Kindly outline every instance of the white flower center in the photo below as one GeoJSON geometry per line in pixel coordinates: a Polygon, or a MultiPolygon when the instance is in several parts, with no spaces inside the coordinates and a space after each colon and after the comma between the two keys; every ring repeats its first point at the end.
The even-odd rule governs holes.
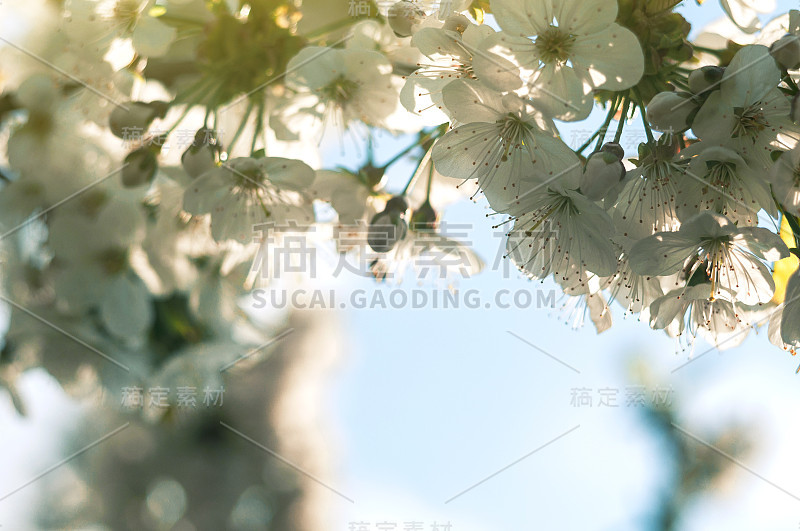
{"type": "MultiPolygon", "coordinates": [[[[730,236],[722,236],[717,238],[709,238],[703,242],[702,247],[706,253],[706,274],[711,283],[709,301],[713,301],[717,298],[715,292],[720,282],[720,275],[726,270],[733,271],[733,262],[731,254],[731,240],[730,236]]],[[[730,272],[725,276],[730,280],[730,272]]]]}
{"type": "Polygon", "coordinates": [[[734,176],[735,167],[734,164],[715,161],[710,161],[708,165],[709,169],[707,177],[708,182],[713,186],[724,189],[732,183],[734,176]]]}
{"type": "Polygon", "coordinates": [[[334,103],[340,106],[343,106],[351,100],[358,88],[358,84],[354,81],[348,79],[343,76],[340,76],[321,89],[321,94],[326,101],[334,103]]]}
{"type": "Polygon", "coordinates": [[[735,109],[736,122],[731,136],[735,138],[744,137],[750,137],[754,139],[759,133],[769,126],[763,111],[759,106],[755,105],[746,109],[740,108],[735,109]]]}
{"type": "Polygon", "coordinates": [[[539,56],[540,60],[546,63],[553,63],[562,64],[567,62],[571,56],[573,46],[575,41],[575,37],[556,26],[551,25],[548,29],[537,37],[534,44],[539,56]]]}
{"type": "Polygon", "coordinates": [[[524,143],[524,139],[530,129],[530,125],[524,122],[519,116],[509,113],[508,115],[500,119],[496,122],[500,129],[499,135],[503,140],[504,153],[501,158],[501,162],[506,162],[511,149],[520,149],[524,143]]]}

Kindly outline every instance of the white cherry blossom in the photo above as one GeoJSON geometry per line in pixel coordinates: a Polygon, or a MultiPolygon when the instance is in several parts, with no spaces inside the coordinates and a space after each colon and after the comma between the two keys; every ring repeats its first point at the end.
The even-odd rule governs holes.
{"type": "Polygon", "coordinates": [[[581,172],[580,164],[576,155],[557,135],[553,124],[523,100],[512,94],[502,96],[479,83],[458,80],[451,83],[444,89],[444,101],[455,123],[462,124],[448,132],[433,148],[433,159],[437,171],[444,175],[469,180],[475,178],[494,211],[509,212],[516,208],[517,201],[526,194],[545,190],[546,184],[557,183],[567,187],[577,187],[581,172]]]}
{"type": "Polygon", "coordinates": [[[668,275],[687,269],[687,280],[704,273],[707,280],[707,299],[735,296],[735,300],[747,305],[769,302],[775,290],[771,272],[765,262],[778,260],[789,256],[788,248],[778,236],[765,228],[753,227],[737,228],[727,217],[708,211],[704,211],[683,223],[678,231],[657,233],[634,244],[630,253],[630,266],[637,274],[659,276],[668,275]]]}
{"type": "Polygon", "coordinates": [[[595,89],[622,90],[637,84],[644,71],[644,59],[638,39],[630,30],[615,23],[618,7],[616,2],[589,2],[582,0],[493,0],[491,4],[493,13],[502,31],[484,41],[480,47],[486,54],[475,64],[478,77],[502,90],[520,90],[534,98],[541,109],[549,115],[562,120],[582,120],[590,113],[592,105],[591,91],[595,89]],[[499,56],[516,63],[523,83],[510,83],[504,73],[507,69],[505,63],[498,63],[492,56],[499,56]]]}
{"type": "Polygon", "coordinates": [[[314,181],[314,171],[301,161],[274,157],[265,159],[236,158],[196,178],[186,189],[183,202],[184,210],[195,215],[210,214],[212,235],[217,241],[234,240],[240,243],[249,243],[253,239],[255,227],[271,222],[278,229],[292,226],[302,228],[313,223],[314,217],[310,202],[302,192],[314,181]]]}

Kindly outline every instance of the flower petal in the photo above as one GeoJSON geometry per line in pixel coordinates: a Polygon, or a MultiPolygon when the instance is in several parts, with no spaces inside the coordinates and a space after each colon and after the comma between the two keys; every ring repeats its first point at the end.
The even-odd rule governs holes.
{"type": "Polygon", "coordinates": [[[143,15],[136,24],[132,36],[132,43],[137,52],[143,56],[156,57],[166,54],[170,46],[175,39],[177,33],[176,29],[149,15],[143,15]]]}
{"type": "Polygon", "coordinates": [[[576,121],[585,119],[591,112],[593,105],[593,101],[591,97],[591,86],[577,75],[575,70],[569,66],[552,63],[548,63],[529,81],[530,95],[536,105],[544,114],[563,121],[576,121]]]}
{"type": "Polygon", "coordinates": [[[554,8],[551,0],[491,0],[491,12],[494,16],[497,23],[503,30],[518,36],[525,37],[537,35],[545,31],[550,25],[554,17],[554,8]]]}
{"type": "Polygon", "coordinates": [[[766,46],[758,45],[750,45],[739,50],[731,61],[724,73],[720,88],[722,101],[732,107],[747,107],[761,100],[766,96],[768,92],[776,87],[780,81],[780,71],[766,46]]]}
{"type": "Polygon", "coordinates": [[[781,325],[781,337],[784,343],[795,346],[800,346],[800,272],[797,272],[789,279],[786,290],[786,301],[782,312],[781,325]]]}
{"type": "Polygon", "coordinates": [[[475,123],[479,122],[494,123],[505,111],[501,95],[480,83],[473,81],[456,80],[448,84],[443,90],[443,100],[446,107],[450,112],[452,120],[461,123],[475,123]]]}
{"type": "Polygon", "coordinates": [[[632,87],[638,83],[644,72],[644,61],[642,49],[638,39],[633,32],[613,22],[599,32],[583,37],[578,37],[574,45],[571,60],[576,70],[585,74],[595,88],[617,91],[632,87]]]}
{"type": "Polygon", "coordinates": [[[666,276],[680,271],[688,259],[697,252],[698,244],[696,239],[680,232],[666,232],[658,233],[638,241],[632,247],[629,255],[630,267],[636,274],[652,276],[666,276]]]}
{"type": "Polygon", "coordinates": [[[560,0],[554,4],[555,10],[555,16],[559,27],[574,35],[588,35],[599,32],[613,24],[617,17],[618,11],[617,2],[594,2],[583,0],[560,0]]]}

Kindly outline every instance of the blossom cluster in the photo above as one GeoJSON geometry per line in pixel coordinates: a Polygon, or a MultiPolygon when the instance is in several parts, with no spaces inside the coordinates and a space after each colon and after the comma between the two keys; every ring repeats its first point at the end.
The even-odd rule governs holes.
{"type": "Polygon", "coordinates": [[[800,207],[800,107],[797,82],[800,63],[800,12],[792,11],[762,26],[754,2],[724,0],[733,30],[707,29],[694,44],[687,40],[690,26],[671,0],[506,0],[424,3],[402,0],[354,17],[343,4],[340,21],[321,20],[312,4],[263,0],[241,3],[188,0],[72,0],[63,3],[11,0],[0,5],[20,19],[22,36],[0,49],[0,123],[6,149],[0,170],[4,301],[12,315],[0,361],[0,382],[11,389],[19,371],[43,365],[66,386],[117,385],[170,385],[190,372],[195,388],[219,386],[219,368],[234,359],[242,343],[258,345],[276,333],[240,307],[237,298],[255,285],[272,282],[250,267],[260,251],[255,235],[268,226],[280,234],[301,234],[317,245],[328,234],[342,254],[370,250],[369,270],[376,279],[401,278],[424,250],[469,257],[456,265],[472,274],[484,267],[480,257],[440,231],[441,210],[459,199],[485,200],[507,228],[506,255],[530,279],[553,279],[602,332],[610,327],[613,304],[688,344],[698,335],[720,349],[739,344],[749,332],[768,322],[770,341],[789,351],[800,345],[800,274],[796,273],[800,207]],[[319,146],[331,133],[366,145],[367,159],[356,168],[323,168],[319,146]],[[557,123],[586,121],[596,111],[607,116],[588,142],[574,149],[564,142],[557,123]],[[379,166],[372,155],[376,130],[411,139],[409,147],[379,166]],[[619,145],[626,123],[639,118],[647,137],[633,157],[619,145]],[[386,170],[402,159],[417,164],[401,191],[387,182],[386,170]],[[194,130],[194,141],[172,150],[171,134],[194,130]],[[350,235],[351,226],[368,227],[350,235]]]}

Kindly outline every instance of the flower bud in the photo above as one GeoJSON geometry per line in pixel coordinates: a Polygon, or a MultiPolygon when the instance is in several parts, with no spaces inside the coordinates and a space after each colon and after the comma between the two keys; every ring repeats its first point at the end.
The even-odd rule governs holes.
{"type": "Polygon", "coordinates": [[[49,76],[42,74],[34,74],[25,80],[18,88],[16,94],[16,101],[30,112],[35,112],[48,113],[54,107],[58,94],[58,89],[53,81],[49,76]]]}
{"type": "Polygon", "coordinates": [[[600,151],[610,153],[614,155],[618,160],[622,160],[624,157],[624,150],[621,145],[615,142],[607,142],[602,146],[600,151]]]}
{"type": "Polygon", "coordinates": [[[379,168],[370,163],[367,164],[359,170],[360,175],[368,188],[373,190],[379,187],[384,181],[386,167],[381,167],[379,168]]]}
{"type": "Polygon", "coordinates": [[[156,117],[164,117],[169,104],[163,102],[155,101],[150,103],[142,102],[130,102],[124,106],[116,106],[109,116],[109,126],[112,133],[119,138],[125,138],[131,135],[131,133],[137,133],[140,135],[145,132],[156,117]]]}
{"type": "Polygon", "coordinates": [[[433,208],[428,199],[414,211],[411,217],[411,230],[416,231],[433,231],[436,229],[438,217],[437,213],[433,208]]]}
{"type": "Polygon", "coordinates": [[[407,37],[412,35],[414,27],[425,19],[425,13],[413,3],[406,0],[401,0],[390,7],[387,18],[390,27],[398,37],[407,37]]]}
{"type": "Polygon", "coordinates": [[[716,66],[705,66],[695,70],[689,75],[688,82],[690,90],[697,95],[713,89],[719,88],[724,72],[724,68],[716,66]]]}
{"type": "Polygon", "coordinates": [[[646,118],[657,131],[675,133],[686,131],[691,126],[688,122],[690,115],[696,111],[697,105],[691,98],[691,95],[687,93],[667,92],[662,92],[653,97],[653,98],[647,106],[646,118]]]}
{"type": "Polygon", "coordinates": [[[800,37],[794,35],[788,34],[773,43],[770,49],[770,53],[781,68],[787,70],[794,70],[800,68],[800,37]]]}
{"type": "Polygon", "coordinates": [[[197,132],[193,143],[181,156],[182,165],[187,174],[194,178],[217,166],[219,159],[221,148],[217,141],[216,136],[213,131],[205,128],[200,128],[197,132]]]}
{"type": "Polygon", "coordinates": [[[386,207],[383,212],[376,214],[371,221],[368,231],[367,239],[369,245],[375,252],[384,253],[391,251],[400,240],[404,239],[407,233],[408,226],[404,218],[408,205],[405,199],[401,196],[395,196],[387,202],[386,207]]]}
{"type": "Polygon", "coordinates": [[[0,125],[6,117],[6,115],[20,107],[20,104],[13,93],[6,92],[1,94],[0,95],[0,125]]]}
{"type": "Polygon", "coordinates": [[[146,184],[152,181],[158,168],[158,164],[155,152],[148,146],[143,146],[129,153],[126,157],[124,161],[126,165],[122,169],[122,182],[125,187],[135,187],[146,184]]]}
{"type": "Polygon", "coordinates": [[[385,207],[385,211],[390,212],[395,212],[404,215],[408,208],[408,204],[404,196],[394,196],[387,202],[385,207]]]}
{"type": "Polygon", "coordinates": [[[469,19],[465,16],[461,14],[455,14],[450,16],[446,19],[442,28],[444,30],[453,31],[457,32],[461,34],[469,27],[470,23],[469,19]]]}
{"type": "Polygon", "coordinates": [[[608,143],[601,150],[590,155],[585,166],[580,182],[580,192],[591,200],[596,201],[602,200],[612,192],[622,179],[626,172],[620,156],[621,148],[618,144],[608,143]]]}

